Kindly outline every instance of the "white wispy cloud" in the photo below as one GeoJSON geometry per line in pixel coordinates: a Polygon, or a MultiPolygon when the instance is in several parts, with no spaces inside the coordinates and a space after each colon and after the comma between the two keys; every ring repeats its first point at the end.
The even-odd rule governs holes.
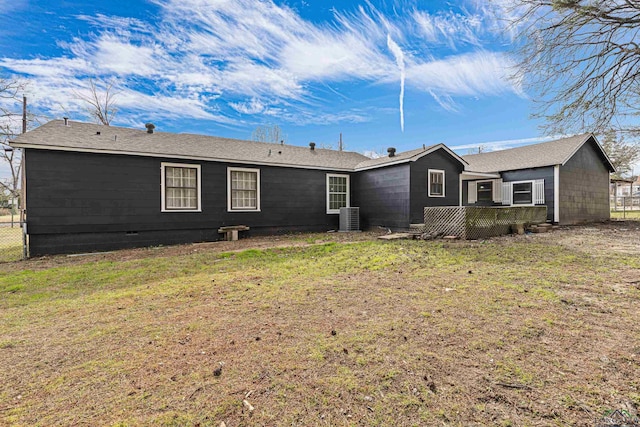
{"type": "Polygon", "coordinates": [[[259,114],[265,112],[266,106],[259,100],[253,97],[250,101],[244,102],[234,102],[228,103],[231,107],[240,113],[253,115],[254,114],[259,114]]]}
{"type": "Polygon", "coordinates": [[[93,32],[58,42],[67,54],[48,58],[0,58],[0,67],[12,73],[28,76],[34,83],[32,90],[39,107],[53,113],[61,110],[81,113],[82,105],[73,98],[73,93],[83,87],[87,78],[117,79],[122,92],[117,99],[121,108],[139,115],[157,114],[172,118],[174,114],[226,123],[242,120],[238,115],[271,115],[284,112],[280,119],[298,123],[326,123],[369,120],[365,111],[347,110],[336,113],[329,99],[322,99],[313,91],[316,85],[361,83],[381,85],[400,84],[400,127],[404,130],[404,89],[426,94],[447,111],[457,111],[456,97],[493,96],[508,92],[522,95],[520,87],[509,79],[511,62],[501,53],[481,50],[482,38],[492,33],[495,22],[482,2],[470,3],[471,11],[432,13],[420,9],[400,10],[386,15],[369,4],[345,12],[335,11],[332,22],[317,23],[303,19],[295,10],[269,0],[152,0],[161,10],[156,24],[122,16],[80,15],[75,18],[91,25],[93,32]],[[439,60],[432,55],[432,47],[443,45],[450,49],[450,56],[439,60]]]}
{"type": "Polygon", "coordinates": [[[487,151],[497,151],[515,147],[551,141],[572,136],[573,135],[553,135],[551,136],[547,136],[528,138],[515,139],[483,142],[458,145],[449,147],[453,150],[459,150],[472,149],[480,147],[487,151]]]}
{"type": "Polygon", "coordinates": [[[451,111],[455,111],[455,103],[452,97],[457,96],[469,97],[487,95],[497,95],[509,92],[521,94],[523,89],[514,85],[510,78],[510,71],[513,65],[508,57],[501,53],[478,51],[423,63],[412,64],[407,70],[407,79],[410,84],[421,90],[431,93],[435,100],[444,108],[451,111]]]}
{"type": "Polygon", "coordinates": [[[480,36],[484,30],[483,21],[483,15],[466,14],[449,11],[435,14],[431,14],[423,11],[414,11],[413,16],[419,30],[428,42],[439,44],[445,44],[454,49],[463,44],[480,45],[480,36]]]}

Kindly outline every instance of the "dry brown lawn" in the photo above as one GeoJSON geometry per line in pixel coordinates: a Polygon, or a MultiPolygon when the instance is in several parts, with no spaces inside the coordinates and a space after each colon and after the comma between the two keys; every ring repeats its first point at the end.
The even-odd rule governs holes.
{"type": "Polygon", "coordinates": [[[190,425],[194,426],[313,425],[408,425],[566,425],[591,426],[609,410],[621,409],[635,415],[640,401],[640,222],[619,222],[594,226],[563,228],[548,234],[512,236],[477,242],[376,241],[374,233],[324,234],[248,239],[240,241],[125,251],[78,257],[52,257],[0,265],[0,425],[190,425]]]}

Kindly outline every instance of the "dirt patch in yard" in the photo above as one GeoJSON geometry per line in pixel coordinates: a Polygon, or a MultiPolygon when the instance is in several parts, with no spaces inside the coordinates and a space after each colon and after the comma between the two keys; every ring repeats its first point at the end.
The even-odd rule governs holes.
{"type": "Polygon", "coordinates": [[[588,253],[601,255],[614,254],[640,256],[640,221],[613,221],[611,222],[586,226],[566,227],[558,235],[558,243],[565,246],[588,253]]]}
{"type": "Polygon", "coordinates": [[[640,230],[632,224],[613,223],[559,229],[551,233],[501,237],[485,241],[376,241],[376,233],[322,234],[244,239],[239,241],[126,251],[79,257],[53,257],[12,264],[0,276],[0,425],[184,425],[199,426],[302,425],[536,425],[591,426],[608,411],[620,408],[634,415],[640,404],[640,284],[640,261],[627,252],[640,244],[640,230]]]}

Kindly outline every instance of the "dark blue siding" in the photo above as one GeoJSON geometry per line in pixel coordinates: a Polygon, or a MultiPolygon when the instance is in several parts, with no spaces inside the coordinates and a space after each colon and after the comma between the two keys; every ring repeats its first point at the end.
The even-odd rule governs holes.
{"type": "Polygon", "coordinates": [[[410,193],[410,165],[405,163],[400,165],[358,172],[352,179],[352,205],[360,207],[361,228],[367,228],[377,226],[396,228],[408,228],[409,223],[410,193]]]}
{"type": "Polygon", "coordinates": [[[439,149],[411,163],[411,177],[410,190],[411,196],[410,223],[420,223],[424,222],[424,207],[449,206],[459,206],[459,176],[463,169],[462,164],[443,149],[439,149]],[[428,197],[428,169],[436,169],[445,171],[445,197],[428,197]]]}
{"type": "MultiPolygon", "coordinates": [[[[545,204],[547,207],[547,220],[553,221],[554,205],[554,170],[553,166],[546,167],[526,169],[502,172],[501,177],[504,182],[522,181],[544,179],[545,197],[545,204]]],[[[468,205],[468,181],[463,181],[463,204],[468,205]]],[[[485,181],[490,178],[485,178],[476,181],[485,181]]],[[[486,203],[483,205],[492,205],[492,203],[486,203]]],[[[481,205],[481,203],[477,203],[475,205],[481,205]]]]}
{"type": "Polygon", "coordinates": [[[503,172],[501,174],[503,182],[533,180],[544,179],[545,197],[545,204],[547,207],[547,221],[553,221],[554,205],[554,173],[553,166],[546,167],[503,172]]]}
{"type": "Polygon", "coordinates": [[[31,255],[85,251],[107,250],[116,248],[210,240],[219,240],[217,230],[220,226],[244,224],[251,227],[249,234],[337,229],[339,216],[326,214],[326,175],[329,171],[260,166],[261,180],[261,212],[227,212],[227,166],[248,167],[244,165],[120,155],[95,154],[38,150],[28,150],[25,170],[27,179],[27,215],[31,255]],[[161,212],[161,165],[162,161],[201,165],[202,189],[202,212],[161,212]]]}

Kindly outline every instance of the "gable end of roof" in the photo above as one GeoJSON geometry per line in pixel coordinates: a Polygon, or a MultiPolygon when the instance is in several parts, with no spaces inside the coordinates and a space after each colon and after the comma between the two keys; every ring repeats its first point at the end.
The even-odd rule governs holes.
{"type": "Polygon", "coordinates": [[[605,165],[611,173],[614,173],[616,170],[611,160],[597,139],[594,134],[588,134],[588,137],[565,159],[561,164],[563,167],[588,141],[593,141],[599,153],[604,161],[605,165]]]}

